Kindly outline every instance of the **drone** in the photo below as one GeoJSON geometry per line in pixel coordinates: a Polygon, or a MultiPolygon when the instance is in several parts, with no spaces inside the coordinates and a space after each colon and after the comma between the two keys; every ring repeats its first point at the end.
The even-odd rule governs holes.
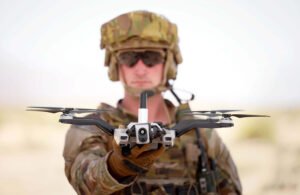
{"type": "Polygon", "coordinates": [[[113,110],[97,109],[75,108],[49,107],[42,107],[32,106],[27,108],[27,111],[36,111],[54,113],[62,113],[59,118],[59,122],[67,124],[82,125],[94,125],[110,136],[113,136],[117,144],[121,147],[128,147],[130,148],[135,145],[152,144],[161,144],[167,148],[174,146],[175,138],[183,135],[193,129],[200,128],[226,128],[235,126],[231,117],[243,118],[248,117],[270,117],[266,115],[238,114],[229,113],[236,111],[242,111],[240,110],[214,110],[186,111],[181,113],[185,115],[200,116],[205,116],[207,119],[192,119],[179,121],[179,122],[170,128],[168,128],[159,122],[149,122],[148,118],[147,97],[153,95],[153,92],[149,91],[143,91],[140,96],[140,106],[138,112],[138,122],[131,122],[124,128],[115,128],[105,121],[99,118],[96,119],[92,118],[80,117],[75,116],[76,114],[87,113],[96,113],[109,112],[113,110]]]}

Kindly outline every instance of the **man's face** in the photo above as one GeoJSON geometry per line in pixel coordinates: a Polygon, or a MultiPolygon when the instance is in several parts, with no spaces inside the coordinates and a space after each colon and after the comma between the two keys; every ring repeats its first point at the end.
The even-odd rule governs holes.
{"type": "Polygon", "coordinates": [[[119,77],[122,82],[133,88],[143,89],[147,89],[152,88],[158,86],[162,82],[164,67],[164,57],[161,53],[157,52],[150,51],[140,52],[134,52],[130,51],[119,54],[117,58],[119,63],[119,77]]]}

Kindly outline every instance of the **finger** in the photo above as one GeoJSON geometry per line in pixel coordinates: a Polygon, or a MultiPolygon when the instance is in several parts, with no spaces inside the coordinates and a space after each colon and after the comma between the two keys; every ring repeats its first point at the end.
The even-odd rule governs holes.
{"type": "Polygon", "coordinates": [[[112,146],[114,151],[119,151],[120,153],[121,149],[119,145],[118,145],[114,139],[112,141],[112,146]]]}
{"type": "Polygon", "coordinates": [[[165,148],[161,145],[159,148],[145,151],[141,153],[136,157],[138,158],[155,158],[155,159],[159,157],[165,150],[165,148]]]}
{"type": "Polygon", "coordinates": [[[138,147],[137,145],[133,147],[131,151],[131,155],[134,157],[136,157],[143,153],[147,151],[151,151],[153,147],[153,145],[151,144],[144,144],[146,145],[142,145],[142,147],[138,147]]]}

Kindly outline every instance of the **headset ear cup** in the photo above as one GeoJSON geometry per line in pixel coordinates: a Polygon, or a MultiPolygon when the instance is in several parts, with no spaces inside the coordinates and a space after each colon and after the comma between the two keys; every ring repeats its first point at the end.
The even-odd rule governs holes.
{"type": "Polygon", "coordinates": [[[105,51],[105,58],[104,62],[105,66],[109,66],[110,64],[111,58],[110,60],[111,56],[111,52],[107,49],[105,51]]]}
{"type": "Polygon", "coordinates": [[[172,79],[176,79],[177,71],[177,66],[174,60],[174,56],[172,52],[171,51],[167,51],[167,57],[165,67],[166,65],[165,69],[166,67],[164,80],[166,82],[168,80],[172,79]]]}
{"type": "Polygon", "coordinates": [[[177,65],[182,63],[183,59],[182,58],[181,52],[179,47],[177,43],[174,47],[173,51],[175,64],[177,67],[177,65]]]}
{"type": "Polygon", "coordinates": [[[174,63],[172,63],[169,69],[169,73],[168,80],[171,80],[169,79],[175,80],[177,75],[177,65],[174,63]]]}
{"type": "Polygon", "coordinates": [[[110,63],[108,69],[109,67],[108,71],[108,75],[111,81],[119,81],[118,68],[118,66],[116,58],[114,55],[111,55],[110,59],[110,63]]]}

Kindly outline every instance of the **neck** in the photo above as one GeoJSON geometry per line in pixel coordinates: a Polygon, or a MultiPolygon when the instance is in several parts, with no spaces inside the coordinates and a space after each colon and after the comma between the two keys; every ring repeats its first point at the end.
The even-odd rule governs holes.
{"type": "MultiPolygon", "coordinates": [[[[147,99],[148,117],[148,121],[151,122],[161,122],[165,124],[169,124],[171,122],[170,119],[166,104],[161,93],[157,93],[147,99]]],[[[138,115],[138,111],[140,104],[140,98],[138,97],[133,96],[126,92],[124,98],[122,102],[122,106],[131,113],[135,115],[136,116],[138,115]]]]}

